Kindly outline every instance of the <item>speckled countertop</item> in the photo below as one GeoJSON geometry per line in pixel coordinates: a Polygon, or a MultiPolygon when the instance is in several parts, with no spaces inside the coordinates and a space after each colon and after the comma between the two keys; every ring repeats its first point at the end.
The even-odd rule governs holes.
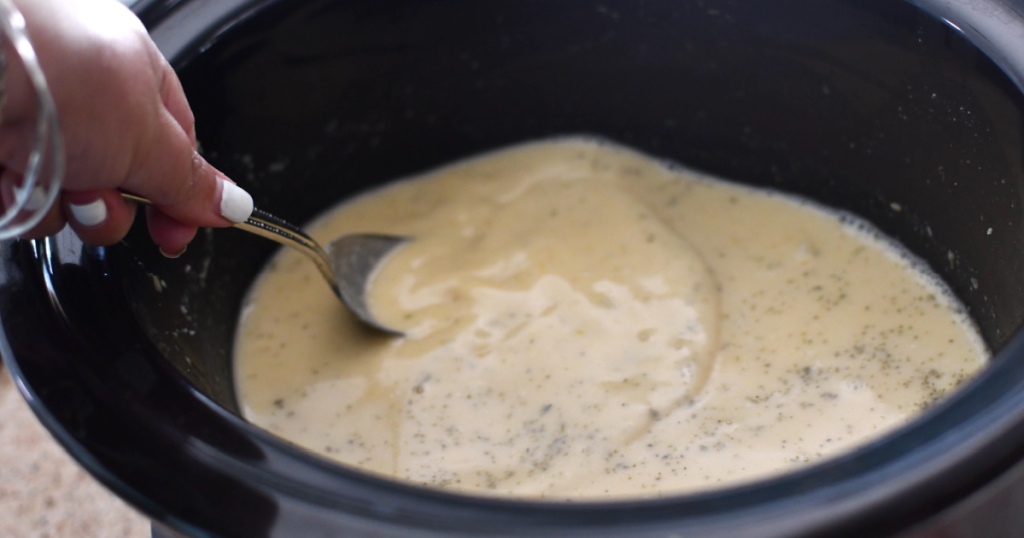
{"type": "Polygon", "coordinates": [[[89,475],[60,447],[38,421],[16,389],[6,369],[0,366],[0,537],[7,538],[93,538],[149,538],[149,521],[108,491],[89,475]]]}

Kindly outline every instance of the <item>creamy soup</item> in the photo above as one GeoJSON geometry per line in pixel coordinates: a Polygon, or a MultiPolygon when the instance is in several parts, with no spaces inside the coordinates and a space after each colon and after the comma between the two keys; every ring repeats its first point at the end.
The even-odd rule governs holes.
{"type": "Polygon", "coordinates": [[[373,280],[369,302],[378,320],[405,333],[401,338],[372,333],[356,323],[322,282],[313,264],[291,251],[282,251],[261,275],[247,300],[235,347],[236,384],[245,417],[273,433],[343,464],[425,485],[475,492],[564,499],[663,495],[763,478],[846,452],[901,425],[958,386],[985,364],[989,354],[963,308],[926,268],[862,221],[780,194],[734,185],[660,162],[619,146],[579,138],[523,145],[462,162],[358,198],[327,213],[310,228],[322,241],[353,232],[376,232],[415,237],[387,260],[373,280]]]}

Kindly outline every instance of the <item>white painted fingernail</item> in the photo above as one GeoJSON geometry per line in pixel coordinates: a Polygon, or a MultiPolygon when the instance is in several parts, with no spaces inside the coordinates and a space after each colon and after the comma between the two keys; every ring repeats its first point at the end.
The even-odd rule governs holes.
{"type": "Polygon", "coordinates": [[[30,211],[35,211],[43,208],[46,206],[47,198],[46,194],[43,188],[37,185],[32,191],[25,203],[24,209],[30,211]]]}
{"type": "Polygon", "coordinates": [[[220,212],[223,217],[233,222],[237,223],[244,222],[251,215],[254,208],[253,200],[250,194],[235,184],[224,179],[219,179],[222,183],[222,198],[220,204],[220,212]]]}
{"type": "Polygon", "coordinates": [[[69,204],[70,209],[73,217],[76,221],[85,226],[95,226],[103,222],[107,216],[107,210],[104,201],[100,198],[91,203],[83,205],[69,204]]]}

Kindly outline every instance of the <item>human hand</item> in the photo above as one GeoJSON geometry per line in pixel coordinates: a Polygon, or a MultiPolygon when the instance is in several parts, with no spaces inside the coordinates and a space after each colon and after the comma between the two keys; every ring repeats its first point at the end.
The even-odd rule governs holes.
{"type": "MultiPolygon", "coordinates": [[[[133,222],[136,206],[120,197],[119,189],[149,198],[155,205],[147,208],[147,222],[152,239],[168,256],[180,255],[200,227],[223,227],[245,220],[252,211],[252,198],[198,155],[193,116],[176,75],[153,43],[139,19],[116,0],[14,0],[26,19],[27,29],[54,99],[65,148],[65,176],[60,199],[37,226],[24,237],[35,238],[59,232],[67,222],[87,245],[109,245],[122,239],[133,222]]],[[[6,176],[25,173],[35,118],[35,93],[15,53],[8,50],[8,95],[0,125],[0,159],[6,176]]]]}

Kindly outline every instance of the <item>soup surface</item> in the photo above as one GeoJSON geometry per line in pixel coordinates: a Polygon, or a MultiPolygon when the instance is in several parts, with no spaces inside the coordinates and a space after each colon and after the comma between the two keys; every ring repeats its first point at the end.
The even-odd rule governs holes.
{"type": "Polygon", "coordinates": [[[370,333],[351,318],[321,280],[314,266],[294,251],[281,251],[259,278],[247,300],[235,348],[236,383],[245,416],[259,426],[341,463],[427,485],[484,493],[558,498],[652,496],[736,483],[799,468],[821,458],[841,454],[903,424],[978,371],[989,354],[963,309],[929,271],[862,221],[796,199],[708,178],[611,144],[580,138],[527,144],[465,161],[347,202],[316,221],[310,232],[321,241],[360,231],[415,237],[389,258],[373,282],[370,299],[377,319],[405,333],[403,338],[370,333]]]}

